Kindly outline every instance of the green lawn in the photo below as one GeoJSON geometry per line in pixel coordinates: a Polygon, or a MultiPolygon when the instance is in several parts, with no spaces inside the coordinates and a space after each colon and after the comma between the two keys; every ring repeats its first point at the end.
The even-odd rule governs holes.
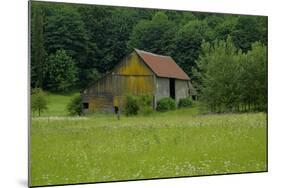
{"type": "MultiPolygon", "coordinates": [[[[58,118],[32,118],[31,133],[31,185],[68,184],[86,182],[95,182],[136,179],[217,174],[262,171],[267,171],[266,144],[266,113],[211,115],[199,115],[195,106],[194,108],[184,109],[163,113],[155,113],[149,116],[123,117],[118,121],[114,115],[96,114],[81,118],[62,117],[58,118]]],[[[67,97],[52,96],[57,101],[64,101],[67,97]]],[[[60,115],[64,114],[61,110],[63,105],[57,104],[60,115]]],[[[52,110],[56,105],[52,104],[52,110]]]]}
{"type": "MultiPolygon", "coordinates": [[[[67,116],[68,114],[67,109],[67,105],[71,100],[74,96],[78,95],[78,93],[76,92],[71,92],[73,93],[61,94],[47,93],[46,97],[48,110],[47,108],[47,110],[43,112],[41,116],[67,116]]],[[[34,117],[38,116],[38,113],[36,111],[33,115],[34,117]]]]}

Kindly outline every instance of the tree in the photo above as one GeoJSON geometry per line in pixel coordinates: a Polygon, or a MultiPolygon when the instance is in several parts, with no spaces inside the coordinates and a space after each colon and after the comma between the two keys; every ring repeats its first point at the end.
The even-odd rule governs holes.
{"type": "Polygon", "coordinates": [[[214,112],[237,111],[265,110],[267,106],[267,51],[266,46],[259,42],[254,43],[251,48],[251,50],[246,53],[242,53],[242,50],[236,48],[229,36],[226,41],[223,40],[214,42],[214,44],[204,42],[202,45],[202,51],[197,62],[196,60],[197,67],[194,74],[197,78],[197,83],[196,85],[198,89],[200,98],[209,110],[214,112]]]}
{"type": "Polygon", "coordinates": [[[166,14],[162,12],[157,12],[155,14],[151,20],[142,20],[137,24],[135,26],[132,31],[129,42],[128,43],[130,49],[135,48],[136,48],[160,54],[169,54],[171,53],[171,49],[173,45],[173,41],[175,32],[175,26],[173,22],[169,20],[166,14]]]}
{"type": "Polygon", "coordinates": [[[248,109],[259,110],[265,110],[267,107],[267,47],[260,42],[256,42],[251,46],[252,50],[248,51],[248,53],[244,55],[244,60],[240,64],[242,68],[240,83],[241,83],[241,101],[246,104],[248,109]]]}
{"type": "Polygon", "coordinates": [[[47,110],[47,104],[46,95],[43,91],[42,89],[38,88],[32,90],[31,99],[31,108],[33,112],[37,111],[38,112],[38,116],[40,116],[43,111],[46,110],[47,110]]]}
{"type": "Polygon", "coordinates": [[[187,23],[179,29],[175,36],[175,46],[173,50],[172,56],[188,75],[192,77],[192,67],[195,66],[195,61],[198,57],[201,49],[201,45],[203,41],[204,40],[208,41],[212,41],[213,36],[213,32],[212,31],[209,27],[206,21],[194,20],[191,21],[187,23]]]}
{"type": "Polygon", "coordinates": [[[233,37],[233,41],[236,47],[240,48],[244,52],[246,52],[251,49],[252,42],[253,43],[257,41],[263,41],[264,44],[268,43],[267,42],[267,19],[261,18],[254,16],[240,16],[237,21],[237,23],[234,28],[231,34],[233,37]]]}
{"type": "Polygon", "coordinates": [[[34,24],[32,30],[33,30],[32,34],[31,53],[31,74],[32,80],[31,78],[31,83],[33,87],[43,87],[43,77],[44,71],[43,73],[44,68],[45,52],[44,46],[43,29],[43,13],[40,7],[34,7],[34,12],[33,16],[34,24]]]}
{"type": "Polygon", "coordinates": [[[87,69],[87,60],[90,46],[91,54],[95,52],[95,46],[93,38],[90,44],[88,34],[85,28],[85,25],[81,18],[76,6],[70,6],[66,4],[59,4],[53,7],[52,14],[47,17],[44,35],[46,49],[49,55],[54,54],[60,49],[64,49],[71,58],[76,62],[77,70],[77,77],[80,82],[75,82],[78,84],[82,83],[84,79],[84,74],[83,70],[87,69]]]}
{"type": "Polygon", "coordinates": [[[51,54],[48,58],[47,63],[48,61],[48,66],[46,71],[46,75],[48,82],[47,81],[47,86],[50,91],[66,91],[70,89],[71,87],[75,86],[75,82],[77,81],[77,69],[75,65],[74,60],[67,54],[65,50],[57,50],[55,54],[51,54]]]}
{"type": "Polygon", "coordinates": [[[238,18],[238,16],[232,15],[224,15],[222,20],[214,26],[215,38],[219,40],[226,40],[229,35],[231,35],[236,26],[238,18]]]}
{"type": "Polygon", "coordinates": [[[132,49],[128,49],[127,42],[131,33],[132,27],[136,24],[138,20],[148,17],[148,11],[144,11],[144,14],[139,14],[143,11],[138,9],[117,8],[107,7],[99,7],[81,6],[78,10],[84,23],[89,37],[88,44],[89,51],[86,62],[80,69],[80,80],[82,88],[90,82],[93,82],[91,72],[97,71],[100,73],[105,73],[112,69],[115,65],[121,61],[132,49]]]}
{"type": "Polygon", "coordinates": [[[62,5],[53,10],[53,14],[48,17],[46,22],[45,33],[44,31],[45,36],[45,40],[46,48],[49,54],[55,53],[58,49],[63,49],[72,57],[78,62],[83,63],[87,54],[87,41],[88,39],[84,24],[82,20],[78,11],[74,7],[70,6],[64,6],[62,5]]]}
{"type": "Polygon", "coordinates": [[[228,111],[233,111],[235,107],[238,107],[240,94],[239,93],[239,85],[240,67],[238,63],[239,61],[237,54],[240,53],[234,46],[230,37],[228,37],[226,41],[216,41],[212,46],[210,43],[204,42],[202,45],[202,52],[196,62],[198,69],[197,74],[199,74],[198,81],[199,79],[201,87],[200,89],[201,93],[199,94],[201,99],[211,111],[219,112],[228,111]]]}

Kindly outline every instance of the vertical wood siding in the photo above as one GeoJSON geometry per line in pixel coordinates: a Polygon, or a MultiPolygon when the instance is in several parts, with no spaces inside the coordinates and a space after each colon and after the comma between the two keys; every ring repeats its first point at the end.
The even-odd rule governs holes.
{"type": "Polygon", "coordinates": [[[154,95],[155,89],[154,78],[154,74],[145,64],[138,56],[135,52],[124,59],[115,68],[111,73],[102,78],[93,85],[84,91],[82,95],[83,102],[89,102],[89,111],[112,111],[114,106],[118,106],[121,110],[123,108],[125,97],[128,94],[136,95],[147,94],[154,95]]]}

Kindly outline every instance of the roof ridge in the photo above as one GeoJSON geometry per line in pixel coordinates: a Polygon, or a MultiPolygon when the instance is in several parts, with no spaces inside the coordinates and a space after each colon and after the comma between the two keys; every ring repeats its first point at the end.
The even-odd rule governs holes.
{"type": "Polygon", "coordinates": [[[172,58],[170,56],[157,54],[150,52],[146,52],[148,51],[141,50],[134,48],[134,50],[136,50],[138,52],[145,53],[150,55],[159,56],[165,57],[169,57],[172,58]]]}

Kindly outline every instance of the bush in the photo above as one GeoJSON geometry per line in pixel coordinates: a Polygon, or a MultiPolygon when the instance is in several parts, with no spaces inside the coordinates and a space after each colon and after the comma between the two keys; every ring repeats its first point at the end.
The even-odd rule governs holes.
{"type": "Polygon", "coordinates": [[[143,106],[141,109],[140,107],[139,114],[144,115],[148,115],[152,113],[153,112],[153,108],[150,106],[143,106]]]}
{"type": "Polygon", "coordinates": [[[70,115],[76,115],[81,116],[82,114],[82,99],[81,95],[79,95],[74,97],[73,97],[69,104],[68,103],[67,109],[70,115]]]}
{"type": "Polygon", "coordinates": [[[178,107],[181,108],[190,107],[192,105],[192,101],[191,97],[186,97],[188,98],[183,98],[179,100],[179,102],[178,107]]]}
{"type": "Polygon", "coordinates": [[[153,109],[151,105],[152,105],[152,96],[151,96],[147,94],[143,94],[145,95],[140,95],[138,98],[139,109],[139,113],[143,115],[148,115],[152,113],[153,111],[153,109]]]}
{"type": "Polygon", "coordinates": [[[169,97],[168,98],[164,98],[158,101],[157,102],[157,106],[156,110],[162,112],[166,111],[173,110],[176,108],[176,104],[175,100],[169,97]]]}
{"type": "Polygon", "coordinates": [[[147,94],[143,94],[143,95],[138,96],[138,99],[140,107],[143,106],[151,106],[152,102],[152,97],[151,96],[147,94]]]}
{"type": "Polygon", "coordinates": [[[152,106],[152,98],[150,95],[144,94],[143,95],[137,96],[127,95],[126,99],[125,110],[125,114],[128,116],[140,114],[145,115],[151,114],[153,111],[151,104],[152,106]]]}
{"type": "Polygon", "coordinates": [[[137,115],[140,108],[139,109],[138,98],[136,96],[128,95],[126,97],[125,111],[126,116],[137,115]]]}

